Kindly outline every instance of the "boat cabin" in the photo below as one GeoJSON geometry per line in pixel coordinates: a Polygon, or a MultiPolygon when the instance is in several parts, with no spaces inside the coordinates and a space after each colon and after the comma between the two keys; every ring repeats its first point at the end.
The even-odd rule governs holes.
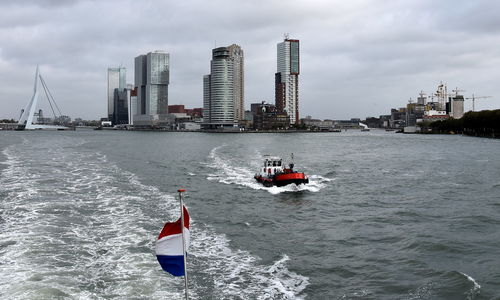
{"type": "Polygon", "coordinates": [[[264,159],[264,163],[261,174],[264,176],[274,175],[278,173],[282,173],[283,171],[283,162],[281,158],[279,157],[267,157],[264,159]]]}

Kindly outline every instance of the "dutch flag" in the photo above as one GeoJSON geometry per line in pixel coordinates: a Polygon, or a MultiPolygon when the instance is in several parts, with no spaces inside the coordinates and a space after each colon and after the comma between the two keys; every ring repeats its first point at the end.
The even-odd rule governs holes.
{"type": "MultiPolygon", "coordinates": [[[[169,222],[165,224],[157,240],[155,250],[157,258],[163,270],[175,276],[185,276],[182,240],[181,221],[181,217],[175,222],[169,222]]],[[[189,232],[189,221],[190,221],[188,212],[185,206],[183,206],[184,216],[184,231],[185,247],[187,252],[189,244],[190,233],[189,232]]]]}

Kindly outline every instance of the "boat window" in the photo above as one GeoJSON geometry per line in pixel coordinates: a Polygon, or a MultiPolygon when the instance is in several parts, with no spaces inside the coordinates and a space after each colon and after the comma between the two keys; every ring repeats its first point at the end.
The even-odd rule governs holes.
{"type": "Polygon", "coordinates": [[[267,164],[269,166],[271,166],[271,161],[268,161],[267,164]]]}
{"type": "Polygon", "coordinates": [[[276,167],[277,166],[277,162],[275,161],[273,161],[273,167],[276,167]]]}
{"type": "Polygon", "coordinates": [[[277,164],[277,166],[281,166],[281,161],[278,161],[277,164]]]}

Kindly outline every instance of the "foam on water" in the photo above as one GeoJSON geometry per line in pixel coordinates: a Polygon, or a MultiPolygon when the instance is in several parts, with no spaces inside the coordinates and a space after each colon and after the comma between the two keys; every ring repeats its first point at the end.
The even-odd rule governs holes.
{"type": "Polygon", "coordinates": [[[199,270],[212,278],[214,287],[213,294],[217,295],[221,299],[228,299],[237,296],[243,299],[302,299],[298,295],[305,289],[308,284],[308,278],[290,271],[286,267],[286,262],[290,259],[285,254],[271,265],[262,265],[258,263],[259,258],[251,255],[246,251],[242,250],[234,250],[229,247],[229,241],[225,236],[214,233],[211,227],[196,233],[193,237],[192,246],[203,251],[192,251],[196,265],[198,266],[199,270]]]}
{"type": "Polygon", "coordinates": [[[471,289],[467,292],[467,300],[471,300],[476,298],[475,297],[480,293],[480,290],[481,286],[477,283],[475,279],[468,275],[464,273],[460,272],[457,273],[459,273],[467,278],[467,280],[471,282],[473,285],[471,289]]]}
{"type": "MultiPolygon", "coordinates": [[[[274,186],[270,187],[266,187],[259,183],[254,178],[255,172],[246,167],[219,153],[221,148],[226,146],[224,145],[211,149],[209,156],[210,161],[209,165],[215,172],[208,174],[207,179],[220,182],[226,184],[235,184],[251,188],[257,190],[265,190],[272,194],[277,194],[285,192],[304,192],[302,191],[317,192],[328,185],[326,183],[335,180],[318,175],[308,175],[309,179],[309,183],[300,185],[291,184],[286,186],[280,187],[274,186]]],[[[258,169],[258,165],[254,165],[254,170],[258,169]]],[[[261,158],[259,158],[259,165],[261,158]]]]}
{"type": "Polygon", "coordinates": [[[428,299],[432,299],[433,297],[434,289],[433,291],[434,285],[431,281],[420,286],[413,291],[410,291],[408,295],[402,299],[407,300],[411,300],[428,299]]]}
{"type": "MultiPolygon", "coordinates": [[[[79,299],[119,299],[132,298],[163,299],[180,298],[183,292],[181,279],[170,276],[161,271],[154,255],[154,242],[163,222],[176,219],[177,201],[173,196],[163,193],[155,187],[142,184],[134,174],[122,170],[101,154],[74,148],[69,150],[64,148],[75,141],[63,139],[62,144],[31,145],[26,142],[23,148],[11,146],[3,150],[7,167],[0,175],[0,193],[7,195],[0,204],[0,216],[3,221],[0,231],[0,257],[2,268],[0,275],[0,298],[11,299],[42,298],[53,299],[71,297],[79,299]],[[35,161],[44,161],[34,165],[35,161]]],[[[286,267],[287,257],[285,253],[276,261],[270,265],[260,263],[260,259],[243,250],[231,248],[225,235],[216,233],[211,227],[196,223],[196,216],[192,218],[192,240],[188,270],[191,275],[191,299],[202,299],[206,297],[204,291],[209,290],[223,298],[260,299],[298,299],[308,283],[308,278],[290,271],[286,267]]]]}

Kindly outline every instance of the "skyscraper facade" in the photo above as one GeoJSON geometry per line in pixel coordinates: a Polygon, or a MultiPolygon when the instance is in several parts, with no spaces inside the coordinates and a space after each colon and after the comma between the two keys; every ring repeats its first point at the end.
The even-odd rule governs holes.
{"type": "Polygon", "coordinates": [[[168,95],[169,73],[169,54],[162,51],[157,51],[135,57],[135,86],[137,90],[137,118],[133,119],[140,121],[148,122],[153,125],[166,119],[168,112],[168,95]]]}
{"type": "Polygon", "coordinates": [[[204,75],[203,80],[203,117],[204,123],[209,124],[211,124],[211,106],[210,98],[211,87],[210,89],[211,81],[211,75],[204,75]]]}
{"type": "Polygon", "coordinates": [[[240,46],[234,44],[228,47],[233,65],[233,87],[234,109],[235,116],[234,120],[236,123],[241,121],[245,119],[244,102],[244,58],[243,51],[240,46]]]}
{"type": "Polygon", "coordinates": [[[118,88],[114,90],[114,111],[111,118],[109,118],[113,125],[119,125],[128,124],[129,118],[129,107],[130,89],[126,88],[127,89],[118,89],[118,88]]]}
{"type": "Polygon", "coordinates": [[[115,89],[122,91],[126,88],[126,68],[120,66],[115,68],[108,68],[108,117],[110,121],[115,113],[114,99],[115,89]]]}
{"type": "Polygon", "coordinates": [[[220,47],[212,50],[211,70],[211,74],[205,75],[203,79],[204,94],[204,123],[206,128],[213,128],[229,126],[233,126],[244,120],[244,58],[243,51],[240,46],[234,44],[227,47],[220,47]]]}
{"type": "Polygon", "coordinates": [[[291,124],[299,124],[299,96],[298,77],[300,72],[299,55],[299,40],[289,39],[286,37],[284,41],[277,44],[277,72],[275,75],[275,102],[278,112],[288,114],[291,124]]]}

